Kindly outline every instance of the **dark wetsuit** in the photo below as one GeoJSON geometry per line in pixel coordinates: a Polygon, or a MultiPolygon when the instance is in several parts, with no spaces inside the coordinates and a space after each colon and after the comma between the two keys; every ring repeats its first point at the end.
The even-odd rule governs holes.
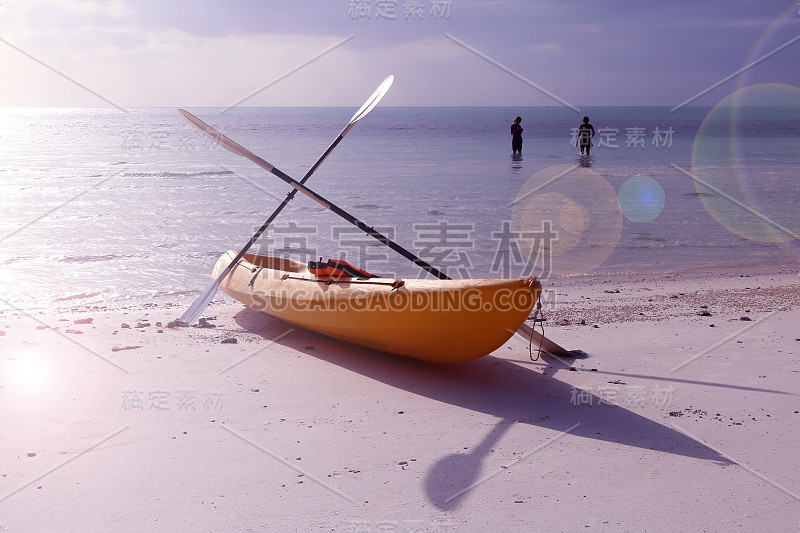
{"type": "Polygon", "coordinates": [[[584,123],[579,126],[578,130],[578,144],[580,148],[581,153],[586,153],[584,154],[589,155],[592,144],[591,140],[595,133],[595,131],[592,125],[588,123],[584,123]]]}
{"type": "Polygon", "coordinates": [[[521,153],[522,149],[522,143],[523,141],[522,136],[523,128],[518,123],[514,123],[511,127],[512,141],[512,153],[519,152],[521,153]]]}

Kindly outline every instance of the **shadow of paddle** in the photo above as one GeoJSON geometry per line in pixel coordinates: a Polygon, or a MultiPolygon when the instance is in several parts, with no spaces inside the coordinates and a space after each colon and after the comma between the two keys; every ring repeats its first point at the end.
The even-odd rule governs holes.
{"type": "MultiPolygon", "coordinates": [[[[669,427],[642,416],[631,410],[607,402],[588,391],[542,374],[519,364],[489,355],[470,362],[451,365],[436,364],[388,354],[350,344],[342,343],[348,350],[327,351],[317,349],[308,355],[393,387],[448,404],[502,419],[469,454],[450,454],[437,461],[428,473],[425,483],[426,496],[438,508],[445,510],[456,507],[481,472],[488,453],[514,422],[528,424],[551,431],[541,441],[561,435],[565,439],[578,437],[731,465],[729,460],[711,448],[669,427]],[[582,399],[578,405],[574,400],[578,395],[582,399]]],[[[277,319],[246,309],[235,316],[237,323],[249,331],[255,331],[266,339],[275,339],[292,326],[277,319]],[[264,326],[257,331],[254,321],[264,326]]],[[[277,340],[279,344],[302,350],[303,346],[328,338],[299,327],[293,335],[277,340]]],[[[543,443],[532,443],[532,454],[543,443]]]]}
{"type": "MultiPolygon", "coordinates": [[[[483,439],[477,446],[471,448],[470,454],[451,453],[436,461],[427,474],[425,481],[425,493],[431,503],[441,510],[449,511],[457,508],[469,490],[482,482],[478,477],[484,467],[484,463],[493,447],[512,426],[513,422],[501,420],[483,439]]],[[[489,476],[484,476],[484,481],[489,476]]]]}

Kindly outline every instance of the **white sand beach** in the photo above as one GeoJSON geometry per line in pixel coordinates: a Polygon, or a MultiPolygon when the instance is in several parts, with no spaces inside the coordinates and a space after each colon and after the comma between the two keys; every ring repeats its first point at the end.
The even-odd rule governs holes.
{"type": "Polygon", "coordinates": [[[586,357],[531,359],[526,341],[516,337],[489,356],[459,365],[437,365],[371,351],[282,323],[233,302],[213,305],[206,313],[208,327],[165,327],[182,309],[158,307],[109,312],[104,310],[6,311],[0,316],[0,409],[3,459],[0,474],[0,527],[4,531],[223,531],[666,531],[795,530],[800,522],[800,464],[795,448],[800,438],[800,288],[796,271],[763,274],[730,272],[627,279],[610,277],[560,281],[546,311],[546,335],[569,349],[585,350],[586,357]]]}

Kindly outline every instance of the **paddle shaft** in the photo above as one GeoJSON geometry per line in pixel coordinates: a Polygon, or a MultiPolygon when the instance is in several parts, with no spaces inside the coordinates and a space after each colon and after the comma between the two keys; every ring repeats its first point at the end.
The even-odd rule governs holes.
{"type": "MultiPolygon", "coordinates": [[[[196,320],[212,300],[217,291],[220,282],[227,276],[285,207],[294,197],[297,193],[297,189],[292,189],[284,199],[265,222],[242,248],[234,259],[223,270],[220,274],[206,289],[200,296],[184,313],[180,318],[181,321],[190,324],[196,320]]],[[[350,123],[311,168],[302,179],[300,183],[305,183],[324,160],[338,144],[342,140],[344,135],[353,124],[350,123]]]]}
{"type": "Polygon", "coordinates": [[[293,187],[295,191],[299,191],[352,224],[369,235],[405,257],[423,269],[440,279],[447,280],[451,279],[445,274],[382,234],[337,206],[320,195],[296,181],[277,168],[273,167],[269,171],[293,187]]]}
{"type": "MultiPolygon", "coordinates": [[[[237,255],[221,273],[214,282],[215,286],[229,273],[264,232],[285,207],[294,197],[299,190],[296,188],[289,192],[282,202],[239,252],[237,255]]],[[[299,183],[300,186],[305,183],[343,138],[341,133],[337,138],[328,148],[306,174],[299,183]]]]}
{"type": "MultiPolygon", "coordinates": [[[[428,272],[440,279],[450,279],[448,276],[412,253],[348,213],[312,190],[304,186],[302,182],[298,182],[262,158],[218,131],[193,115],[183,110],[178,110],[184,117],[214,142],[233,153],[246,158],[284,181],[296,190],[301,192],[327,209],[332,211],[344,219],[374,238],[405,257],[428,272]]],[[[340,139],[337,139],[331,147],[312,168],[313,171],[340,139]]],[[[352,122],[342,130],[340,137],[344,136],[352,126],[352,122]]],[[[234,265],[241,257],[242,251],[236,260],[230,264],[234,265]]],[[[220,276],[219,280],[230,271],[226,270],[220,276]]],[[[357,120],[362,116],[357,113],[353,120],[357,120]]],[[[307,175],[303,180],[307,179],[307,175]]]]}
{"type": "MultiPolygon", "coordinates": [[[[295,196],[297,189],[291,191],[269,218],[241,250],[237,256],[181,316],[180,320],[187,323],[193,323],[205,309],[212,300],[217,291],[219,283],[233,268],[288,203],[295,196]]],[[[368,114],[378,103],[392,85],[394,77],[389,75],[379,86],[353,116],[334,141],[320,157],[302,179],[300,183],[305,183],[332,151],[359,120],[368,114]]],[[[271,166],[248,150],[232,141],[184,110],[178,110],[186,119],[217,143],[234,152],[250,159],[256,158],[266,165],[271,166]]]]}

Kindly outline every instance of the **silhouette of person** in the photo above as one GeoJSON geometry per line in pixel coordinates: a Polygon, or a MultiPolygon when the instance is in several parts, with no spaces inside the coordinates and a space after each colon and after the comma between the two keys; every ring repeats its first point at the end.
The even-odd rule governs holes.
{"type": "Polygon", "coordinates": [[[512,154],[519,152],[521,155],[522,149],[522,141],[523,143],[522,135],[523,129],[520,124],[522,119],[519,116],[514,119],[512,126],[511,124],[510,132],[512,136],[512,154]]]}
{"type": "Polygon", "coordinates": [[[595,134],[595,131],[593,127],[589,122],[588,116],[584,116],[581,124],[578,129],[578,139],[575,145],[580,147],[580,153],[588,156],[590,153],[590,149],[592,146],[592,138],[595,134]]]}

